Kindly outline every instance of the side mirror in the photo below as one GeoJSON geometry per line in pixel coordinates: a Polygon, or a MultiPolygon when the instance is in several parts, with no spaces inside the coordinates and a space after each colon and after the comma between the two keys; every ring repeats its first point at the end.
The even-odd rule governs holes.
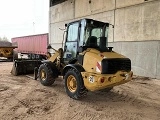
{"type": "Polygon", "coordinates": [[[49,44],[47,47],[47,49],[52,49],[51,45],[49,44]]]}

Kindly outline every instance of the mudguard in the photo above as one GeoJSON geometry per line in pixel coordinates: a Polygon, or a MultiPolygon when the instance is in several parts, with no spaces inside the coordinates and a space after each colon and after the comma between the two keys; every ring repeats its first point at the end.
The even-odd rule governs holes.
{"type": "Polygon", "coordinates": [[[72,68],[80,72],[81,72],[85,71],[83,67],[81,65],[77,64],[69,64],[67,65],[63,68],[62,76],[63,75],[64,76],[67,71],[72,68]]]}
{"type": "Polygon", "coordinates": [[[56,65],[52,62],[48,60],[46,60],[42,61],[43,65],[45,63],[49,66],[50,66],[53,71],[53,68],[55,68],[54,65],[56,65]]]}

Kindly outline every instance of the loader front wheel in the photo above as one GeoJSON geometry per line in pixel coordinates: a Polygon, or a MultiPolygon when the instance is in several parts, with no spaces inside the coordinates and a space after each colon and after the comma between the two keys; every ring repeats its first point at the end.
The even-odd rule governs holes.
{"type": "Polygon", "coordinates": [[[65,90],[69,97],[73,98],[74,99],[79,99],[86,95],[87,93],[87,89],[85,88],[81,74],[81,73],[74,69],[69,69],[71,70],[68,70],[67,74],[66,72],[64,79],[65,77],[65,90]]]}
{"type": "Polygon", "coordinates": [[[58,71],[56,67],[57,66],[52,66],[52,68],[48,65],[45,63],[41,65],[40,66],[38,72],[38,76],[40,81],[42,85],[47,86],[49,86],[53,84],[55,80],[58,76],[58,71]]]}

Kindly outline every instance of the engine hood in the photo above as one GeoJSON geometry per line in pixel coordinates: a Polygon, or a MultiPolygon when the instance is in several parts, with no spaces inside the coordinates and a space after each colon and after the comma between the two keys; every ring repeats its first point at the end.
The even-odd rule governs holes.
{"type": "Polygon", "coordinates": [[[99,57],[103,59],[106,58],[127,58],[125,56],[113,51],[109,52],[101,52],[95,49],[88,49],[87,51],[91,53],[95,53],[93,54],[97,55],[98,59],[99,57]]]}
{"type": "Polygon", "coordinates": [[[88,49],[85,52],[84,50],[83,56],[84,54],[83,65],[84,69],[88,72],[97,72],[101,73],[102,72],[102,68],[104,68],[104,69],[106,68],[102,67],[107,65],[104,65],[104,63],[107,64],[108,60],[110,64],[111,61],[115,61],[116,58],[116,63],[124,60],[125,59],[129,59],[124,56],[120,54],[113,51],[111,52],[101,52],[95,49],[91,48],[88,49]],[[99,70],[98,72],[97,68],[98,66],[99,70]],[[102,64],[103,63],[103,66],[100,65],[102,65],[102,64]],[[118,58],[118,62],[117,60],[118,58]]]}

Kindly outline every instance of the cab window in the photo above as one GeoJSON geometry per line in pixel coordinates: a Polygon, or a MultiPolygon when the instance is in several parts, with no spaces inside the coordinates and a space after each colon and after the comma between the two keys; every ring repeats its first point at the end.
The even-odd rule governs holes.
{"type": "Polygon", "coordinates": [[[68,29],[68,32],[67,41],[77,41],[78,35],[78,33],[79,23],[74,23],[70,25],[68,29]]]}
{"type": "Polygon", "coordinates": [[[102,36],[102,29],[100,28],[96,28],[92,30],[91,35],[92,36],[96,36],[98,38],[102,36]]]}

